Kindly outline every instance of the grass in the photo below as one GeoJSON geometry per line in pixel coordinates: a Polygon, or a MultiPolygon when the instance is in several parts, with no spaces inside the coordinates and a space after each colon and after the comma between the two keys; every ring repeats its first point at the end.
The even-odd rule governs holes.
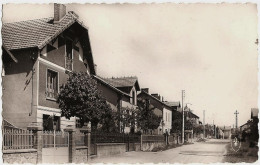
{"type": "Polygon", "coordinates": [[[249,147],[249,144],[245,142],[242,142],[241,144],[241,148],[236,152],[231,148],[231,144],[230,143],[226,145],[226,154],[224,160],[224,162],[233,163],[241,163],[243,162],[248,163],[252,163],[258,160],[258,147],[249,147]]]}

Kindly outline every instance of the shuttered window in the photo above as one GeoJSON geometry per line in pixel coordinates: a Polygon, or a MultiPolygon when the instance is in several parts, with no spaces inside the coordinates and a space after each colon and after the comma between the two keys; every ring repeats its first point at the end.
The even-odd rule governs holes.
{"type": "Polygon", "coordinates": [[[58,73],[48,69],[47,72],[47,81],[46,94],[47,98],[51,98],[56,99],[58,92],[58,73]]]}

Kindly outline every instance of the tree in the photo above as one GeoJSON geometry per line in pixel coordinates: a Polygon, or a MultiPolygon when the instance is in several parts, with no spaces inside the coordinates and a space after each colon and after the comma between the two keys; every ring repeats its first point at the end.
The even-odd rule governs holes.
{"type": "Polygon", "coordinates": [[[130,127],[130,133],[134,133],[134,131],[136,120],[137,110],[133,108],[127,107],[122,107],[121,109],[121,113],[116,115],[115,120],[116,121],[119,123],[121,132],[124,132],[125,128],[126,127],[130,127]]]}
{"type": "Polygon", "coordinates": [[[158,128],[161,122],[162,117],[158,116],[154,113],[155,107],[149,104],[149,100],[140,99],[140,98],[136,101],[138,101],[138,110],[136,112],[136,119],[138,127],[142,129],[144,132],[148,132],[149,130],[153,130],[158,128]]]}
{"type": "Polygon", "coordinates": [[[62,115],[69,119],[72,117],[78,117],[82,126],[87,122],[91,122],[92,128],[96,128],[98,123],[111,125],[108,121],[112,115],[111,107],[107,104],[105,99],[101,96],[101,92],[98,90],[97,83],[93,78],[86,73],[81,72],[79,73],[74,72],[70,72],[66,83],[61,86],[57,101],[59,104],[59,108],[61,109],[62,115]]]}
{"type": "MultiPolygon", "coordinates": [[[[181,133],[182,131],[183,117],[182,113],[178,112],[173,112],[174,114],[173,113],[172,124],[172,133],[181,133]]],[[[191,130],[193,129],[195,125],[192,118],[188,119],[187,118],[185,115],[184,120],[185,118],[184,123],[184,129],[187,130],[191,130]]]]}

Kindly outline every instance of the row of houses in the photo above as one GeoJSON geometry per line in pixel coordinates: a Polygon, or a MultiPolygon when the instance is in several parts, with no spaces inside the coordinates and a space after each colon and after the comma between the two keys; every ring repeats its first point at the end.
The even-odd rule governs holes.
{"type": "MultiPolygon", "coordinates": [[[[154,134],[162,134],[168,132],[172,129],[172,121],[174,113],[181,113],[181,106],[179,101],[175,102],[166,101],[158,94],[150,94],[148,88],[141,88],[137,77],[103,78],[98,75],[91,47],[88,28],[81,22],[79,17],[75,12],[71,11],[67,12],[65,6],[61,4],[54,4],[54,13],[53,17],[10,23],[4,23],[2,29],[3,47],[3,53],[2,57],[3,63],[2,77],[3,97],[3,119],[8,123],[14,127],[18,127],[25,130],[29,124],[33,122],[42,125],[44,130],[63,130],[66,126],[71,125],[77,127],[77,118],[73,117],[69,120],[61,116],[61,111],[56,101],[60,86],[66,82],[68,77],[68,72],[85,72],[94,77],[98,83],[98,87],[113,110],[119,112],[126,107],[133,109],[137,108],[137,98],[148,99],[155,108],[155,114],[162,117],[162,121],[158,129],[153,131],[154,134]]],[[[187,117],[194,118],[197,124],[200,118],[194,114],[189,109],[187,117]]],[[[130,127],[119,128],[121,132],[130,132],[130,127]]]]}

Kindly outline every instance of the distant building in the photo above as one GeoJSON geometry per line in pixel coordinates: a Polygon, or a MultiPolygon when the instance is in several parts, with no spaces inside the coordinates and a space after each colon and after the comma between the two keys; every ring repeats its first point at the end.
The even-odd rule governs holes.
{"type": "Polygon", "coordinates": [[[219,133],[220,137],[221,138],[226,139],[230,139],[231,137],[231,126],[220,126],[218,127],[220,131],[220,135],[219,133]]]}
{"type": "Polygon", "coordinates": [[[156,115],[162,117],[162,122],[161,122],[159,127],[155,130],[153,130],[153,133],[156,134],[162,134],[167,132],[170,133],[172,126],[172,108],[166,104],[162,101],[160,96],[158,95],[160,94],[149,94],[149,89],[147,88],[145,88],[140,91],[142,92],[138,94],[138,98],[143,99],[148,99],[150,103],[154,108],[155,106],[154,112],[156,115]]]}
{"type": "MultiPolygon", "coordinates": [[[[140,87],[138,82],[138,78],[136,76],[130,77],[123,77],[113,78],[115,77],[109,78],[102,78],[98,76],[95,76],[99,83],[98,88],[102,91],[102,95],[106,98],[108,103],[121,114],[124,113],[132,114],[131,110],[132,108],[132,110],[137,108],[137,92],[140,91],[140,87]]],[[[122,123],[119,125],[121,125],[120,132],[124,132],[127,133],[131,132],[136,131],[137,127],[130,124],[132,123],[127,123],[126,125],[122,125],[122,123]]]]}

